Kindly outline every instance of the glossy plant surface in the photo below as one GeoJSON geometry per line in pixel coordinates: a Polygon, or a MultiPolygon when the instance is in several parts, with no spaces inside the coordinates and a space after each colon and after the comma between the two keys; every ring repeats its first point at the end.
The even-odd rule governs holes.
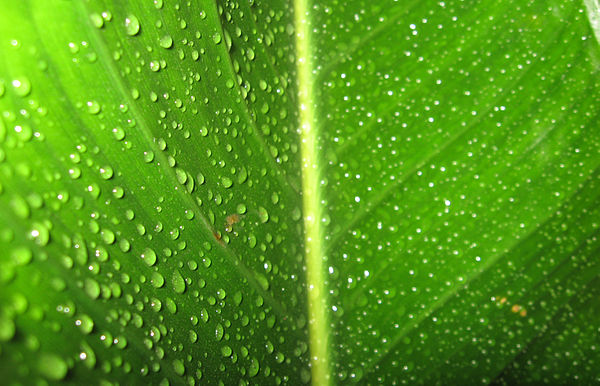
{"type": "Polygon", "coordinates": [[[494,384],[598,382],[600,293],[600,138],[599,7],[595,0],[376,1],[184,0],[28,0],[3,3],[0,20],[0,374],[3,384],[315,384],[494,384]]]}

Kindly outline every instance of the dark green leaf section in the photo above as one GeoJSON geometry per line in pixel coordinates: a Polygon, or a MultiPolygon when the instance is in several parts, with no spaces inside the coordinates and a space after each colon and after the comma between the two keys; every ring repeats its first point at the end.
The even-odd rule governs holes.
{"type": "Polygon", "coordinates": [[[371,383],[491,382],[505,369],[501,379],[512,385],[516,382],[593,380],[596,355],[588,355],[600,343],[591,328],[583,328],[579,317],[564,314],[581,307],[574,299],[587,299],[598,272],[597,251],[598,172],[600,143],[597,138],[600,89],[598,81],[599,51],[582,4],[576,1],[496,2],[429,1],[413,2],[319,2],[314,11],[318,77],[326,205],[326,232],[332,326],[335,373],[340,382],[358,378],[371,383]],[[570,320],[579,325],[576,333],[563,331],[570,320]],[[552,356],[567,357],[550,365],[552,356]]]}
{"type": "Polygon", "coordinates": [[[291,35],[284,27],[291,15],[285,6],[254,7],[206,1],[176,2],[158,0],[150,2],[93,1],[34,1],[3,5],[0,27],[0,214],[2,251],[0,255],[0,375],[13,382],[63,381],[80,384],[93,379],[101,383],[247,383],[270,384],[309,378],[302,259],[302,227],[299,214],[299,182],[291,65],[291,35]]]}

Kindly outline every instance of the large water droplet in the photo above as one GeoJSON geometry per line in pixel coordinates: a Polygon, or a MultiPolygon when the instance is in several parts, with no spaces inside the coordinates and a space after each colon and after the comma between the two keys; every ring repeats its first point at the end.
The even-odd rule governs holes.
{"type": "Polygon", "coordinates": [[[172,283],[173,289],[176,293],[180,293],[180,294],[184,292],[186,288],[186,284],[184,279],[177,269],[175,270],[172,277],[172,283]]]}
{"type": "Polygon", "coordinates": [[[23,97],[29,95],[31,91],[31,83],[28,78],[24,77],[23,77],[12,80],[12,85],[14,89],[16,95],[23,97]]]}
{"type": "Polygon", "coordinates": [[[153,249],[149,248],[146,248],[140,256],[144,261],[147,265],[152,266],[155,264],[157,259],[156,254],[153,249]]]}
{"type": "Polygon", "coordinates": [[[125,22],[125,30],[128,36],[133,36],[139,33],[140,29],[140,24],[138,18],[134,15],[131,15],[131,14],[126,17],[125,22]]]}
{"type": "Polygon", "coordinates": [[[39,372],[48,379],[57,381],[63,379],[66,375],[68,370],[67,363],[61,358],[56,355],[48,353],[43,353],[39,358],[37,363],[39,372]]]}

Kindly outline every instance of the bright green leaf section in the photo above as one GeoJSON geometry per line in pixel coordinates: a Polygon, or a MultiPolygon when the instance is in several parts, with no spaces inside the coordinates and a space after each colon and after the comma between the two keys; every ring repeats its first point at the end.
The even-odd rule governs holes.
{"type": "Polygon", "coordinates": [[[598,231],[600,224],[599,49],[592,25],[598,29],[599,12],[595,1],[334,1],[90,1],[33,0],[4,4],[0,18],[0,374],[9,384],[49,382],[121,384],[344,384],[354,380],[366,383],[561,383],[598,381],[598,231]]]}

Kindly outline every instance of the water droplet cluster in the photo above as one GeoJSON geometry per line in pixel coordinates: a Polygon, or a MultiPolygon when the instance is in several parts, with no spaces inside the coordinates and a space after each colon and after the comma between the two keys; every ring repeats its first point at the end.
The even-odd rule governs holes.
{"type": "Polygon", "coordinates": [[[299,203],[298,139],[295,125],[292,51],[293,36],[278,27],[292,16],[288,6],[260,8],[248,2],[180,3],[154,0],[142,5],[60,4],[46,12],[42,23],[14,4],[5,10],[19,27],[9,41],[2,40],[2,56],[8,58],[0,66],[0,222],[11,225],[0,230],[0,238],[6,257],[0,257],[0,359],[11,380],[41,383],[61,381],[141,382],[169,384],[236,383],[282,384],[296,381],[298,373],[307,374],[309,361],[302,268],[302,223],[287,213],[299,203]]]}

